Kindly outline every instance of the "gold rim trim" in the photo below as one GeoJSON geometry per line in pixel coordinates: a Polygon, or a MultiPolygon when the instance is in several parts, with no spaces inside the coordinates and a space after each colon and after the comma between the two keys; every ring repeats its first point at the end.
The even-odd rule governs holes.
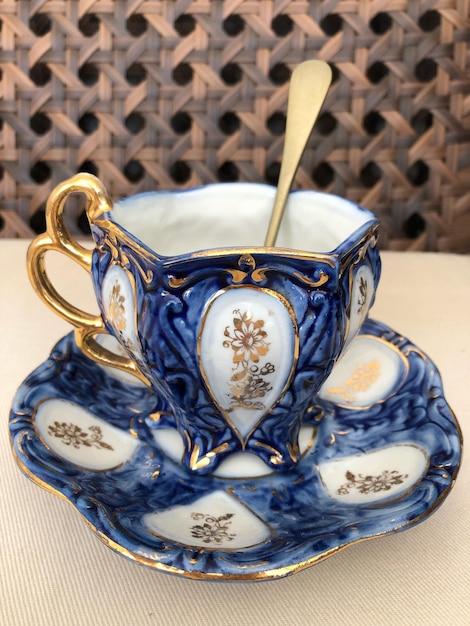
{"type": "MultiPolygon", "coordinates": [[[[117,223],[101,216],[95,220],[99,226],[107,230],[114,236],[125,242],[128,246],[146,258],[155,260],[163,264],[174,264],[176,258],[182,263],[197,259],[217,257],[225,257],[229,255],[238,256],[251,256],[255,254],[263,257],[271,255],[281,256],[287,258],[325,263],[333,269],[337,267],[338,253],[332,252],[326,253],[310,252],[293,248],[255,246],[243,247],[227,247],[213,248],[166,256],[158,254],[147,247],[139,239],[135,238],[128,233],[117,223]]],[[[369,230],[360,240],[367,239],[369,230]]]]}
{"type": "Polygon", "coordinates": [[[119,544],[97,529],[76,507],[65,495],[38,477],[24,465],[17,455],[15,450],[13,450],[14,457],[22,472],[35,483],[47,491],[57,496],[69,504],[78,515],[105,545],[126,558],[155,570],[197,580],[216,580],[233,581],[237,580],[256,581],[279,579],[301,571],[319,563],[347,548],[369,540],[388,535],[398,530],[402,530],[416,525],[431,515],[439,506],[454,486],[460,467],[460,463],[458,463],[454,472],[451,476],[451,482],[431,507],[416,518],[401,526],[350,542],[341,546],[337,546],[303,561],[286,566],[260,572],[230,574],[186,571],[175,567],[135,553],[119,544]]]}
{"type": "Polygon", "coordinates": [[[405,524],[383,532],[352,541],[346,544],[329,549],[322,553],[300,562],[279,568],[259,572],[232,574],[197,572],[190,572],[154,560],[135,553],[112,540],[94,526],[76,507],[65,495],[34,474],[23,462],[18,456],[11,436],[10,441],[13,456],[22,472],[37,485],[68,503],[79,516],[104,544],[126,558],[155,570],[177,575],[190,579],[201,580],[220,580],[229,581],[234,580],[257,581],[264,581],[282,578],[296,573],[321,562],[341,551],[351,546],[415,526],[431,515],[445,499],[454,486],[460,469],[463,450],[463,435],[458,421],[452,409],[447,405],[454,421],[460,444],[460,459],[451,475],[447,472],[451,479],[449,484],[436,500],[431,507],[416,518],[409,521],[405,524]]]}

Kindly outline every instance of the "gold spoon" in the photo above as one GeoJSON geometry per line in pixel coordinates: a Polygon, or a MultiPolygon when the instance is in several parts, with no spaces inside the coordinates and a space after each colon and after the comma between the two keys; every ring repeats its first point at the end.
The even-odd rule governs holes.
{"type": "Polygon", "coordinates": [[[308,140],[331,83],[332,75],[331,68],[326,62],[318,60],[309,60],[299,64],[292,73],[289,89],[284,147],[277,189],[267,233],[265,240],[265,246],[274,246],[291,187],[308,140]]]}

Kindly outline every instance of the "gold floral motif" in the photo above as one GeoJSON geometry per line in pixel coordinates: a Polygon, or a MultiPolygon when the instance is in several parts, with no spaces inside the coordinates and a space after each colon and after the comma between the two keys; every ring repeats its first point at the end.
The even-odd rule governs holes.
{"type": "Polygon", "coordinates": [[[234,513],[228,513],[222,516],[216,517],[206,514],[192,512],[191,516],[193,520],[199,521],[202,520],[200,524],[193,525],[191,528],[191,535],[195,538],[202,539],[203,543],[208,544],[215,544],[219,545],[226,541],[232,541],[237,535],[229,532],[229,527],[232,523],[230,519],[234,517],[234,513]]]}
{"type": "Polygon", "coordinates": [[[232,348],[233,352],[232,360],[234,364],[230,387],[230,401],[231,409],[240,408],[255,410],[261,410],[266,407],[259,399],[264,397],[273,388],[265,378],[275,372],[275,366],[269,362],[259,367],[260,357],[264,357],[269,351],[270,344],[266,341],[267,333],[264,329],[264,320],[253,321],[251,311],[242,312],[235,309],[233,321],[233,336],[228,325],[223,333],[227,339],[222,343],[225,348],[232,348]]]}
{"type": "Polygon", "coordinates": [[[116,279],[113,285],[108,302],[108,319],[117,333],[117,338],[122,346],[123,346],[133,355],[133,359],[141,369],[146,367],[139,355],[139,349],[134,340],[130,337],[125,337],[126,325],[126,310],[125,308],[126,300],[124,296],[121,292],[121,286],[116,279]]]}
{"type": "Polygon", "coordinates": [[[337,495],[348,495],[353,488],[363,494],[376,493],[383,491],[389,491],[393,486],[402,484],[407,477],[408,479],[408,474],[403,475],[396,471],[385,470],[377,476],[368,475],[364,476],[362,474],[356,475],[349,471],[346,472],[345,476],[348,482],[341,486],[337,491],[337,495]]]}
{"type": "Polygon", "coordinates": [[[380,369],[380,363],[376,358],[365,364],[361,364],[355,369],[353,371],[351,378],[347,379],[343,387],[329,388],[328,391],[333,394],[337,394],[341,395],[344,402],[349,403],[354,402],[356,398],[354,394],[358,392],[367,391],[374,382],[378,379],[381,374],[380,369]]]}
{"type": "Polygon", "coordinates": [[[78,426],[72,423],[68,423],[55,421],[53,425],[49,425],[48,430],[50,435],[62,439],[63,443],[76,449],[80,449],[82,445],[86,447],[92,447],[113,450],[112,446],[102,440],[103,435],[100,426],[91,426],[87,429],[92,433],[90,434],[84,431],[78,426]]]}
{"type": "Polygon", "coordinates": [[[363,276],[361,276],[359,286],[359,296],[357,302],[358,308],[356,313],[361,314],[363,311],[367,301],[368,286],[367,282],[363,276]]]}
{"type": "Polygon", "coordinates": [[[260,357],[266,355],[269,350],[269,345],[265,340],[267,333],[263,330],[264,320],[253,321],[250,312],[246,312],[242,314],[238,309],[233,314],[237,314],[241,317],[235,317],[233,321],[234,327],[234,337],[231,337],[227,327],[224,334],[231,339],[230,344],[234,351],[233,360],[235,363],[242,362],[242,363],[251,361],[258,362],[260,357]]]}
{"type": "Polygon", "coordinates": [[[112,288],[108,303],[108,316],[111,323],[116,330],[120,332],[124,331],[126,327],[125,310],[125,298],[121,292],[121,285],[116,281],[112,288]]]}

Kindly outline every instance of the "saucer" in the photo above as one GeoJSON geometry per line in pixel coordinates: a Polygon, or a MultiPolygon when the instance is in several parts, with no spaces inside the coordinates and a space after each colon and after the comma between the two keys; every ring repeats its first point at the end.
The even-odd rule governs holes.
{"type": "Polygon", "coordinates": [[[210,476],[191,476],[179,461],[182,444],[165,403],[136,380],[90,361],[77,348],[72,333],[64,337],[54,348],[49,358],[29,375],[16,394],[10,416],[10,431],[14,455],[21,469],[36,483],[69,500],[102,541],[124,556],[158,570],[197,579],[226,580],[272,580],[300,571],[359,541],[410,528],[436,510],[451,490],[459,470],[462,442],[459,426],[443,395],[441,379],[433,363],[420,349],[385,325],[368,319],[318,394],[315,411],[307,418],[301,433],[302,459],[293,471],[270,473],[252,458],[227,460],[226,465],[210,476]]]}

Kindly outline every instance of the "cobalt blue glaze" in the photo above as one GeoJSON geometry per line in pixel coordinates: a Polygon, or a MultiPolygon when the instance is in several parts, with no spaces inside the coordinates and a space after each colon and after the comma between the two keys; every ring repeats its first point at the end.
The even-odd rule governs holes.
{"type": "MultiPolygon", "coordinates": [[[[192,453],[197,445],[201,456],[207,455],[208,463],[195,471],[204,474],[211,473],[224,457],[243,449],[254,452],[275,470],[286,470],[297,462],[290,452],[297,437],[299,426],[317,391],[331,370],[344,345],[351,297],[351,278],[360,266],[368,265],[373,275],[372,305],[380,275],[380,258],[376,243],[378,223],[371,213],[370,220],[329,254],[305,257],[259,249],[249,249],[212,251],[200,257],[193,253],[172,257],[162,257],[131,237],[121,238],[117,246],[115,235],[116,226],[111,224],[112,212],[96,220],[91,226],[96,245],[93,255],[92,275],[98,302],[105,321],[106,317],[101,290],[103,280],[110,267],[117,263],[132,274],[136,292],[136,327],[146,373],[154,389],[167,403],[186,442],[190,441],[185,450],[185,462],[189,466],[192,453]],[[212,398],[200,372],[197,344],[205,309],[215,294],[234,285],[268,289],[285,298],[294,311],[300,349],[295,371],[287,391],[267,414],[245,443],[238,438],[212,398]],[[272,463],[272,446],[279,451],[283,461],[277,465],[272,463]],[[322,276],[329,278],[317,288],[306,283],[305,277],[312,283],[319,282],[322,276]],[[213,456],[207,453],[223,446],[225,450],[213,456]]],[[[107,322],[107,329],[119,339],[111,325],[107,322]]]]}
{"type": "Polygon", "coordinates": [[[433,363],[413,344],[383,324],[368,319],[360,333],[382,338],[397,347],[408,361],[408,372],[400,387],[388,399],[365,410],[351,410],[317,399],[318,408],[326,414],[319,423],[315,447],[293,469],[254,479],[226,479],[189,473],[182,464],[175,463],[149,442],[146,419],[151,413],[169,408],[166,402],[147,389],[121,382],[88,359],[77,349],[72,334],[63,338],[52,351],[51,356],[30,375],[16,393],[10,417],[10,432],[15,456],[21,468],[35,481],[65,496],[110,546],[127,556],[157,569],[196,578],[258,580],[281,577],[314,563],[340,548],[360,540],[408,528],[433,512],[449,492],[458,472],[461,454],[461,434],[456,420],[444,397],[441,380],[433,363]],[[220,489],[229,491],[274,530],[271,539],[255,547],[241,550],[204,550],[183,546],[151,534],[142,522],[144,514],[191,502],[220,489]],[[53,454],[40,440],[34,427],[35,408],[43,401],[52,398],[62,398],[73,402],[121,429],[133,428],[141,441],[133,457],[119,469],[101,472],[87,471],[53,454]],[[398,498],[370,505],[345,504],[330,497],[322,484],[317,468],[322,462],[357,454],[366,454],[387,445],[404,443],[418,444],[429,457],[428,469],[415,488],[398,498]]]}

